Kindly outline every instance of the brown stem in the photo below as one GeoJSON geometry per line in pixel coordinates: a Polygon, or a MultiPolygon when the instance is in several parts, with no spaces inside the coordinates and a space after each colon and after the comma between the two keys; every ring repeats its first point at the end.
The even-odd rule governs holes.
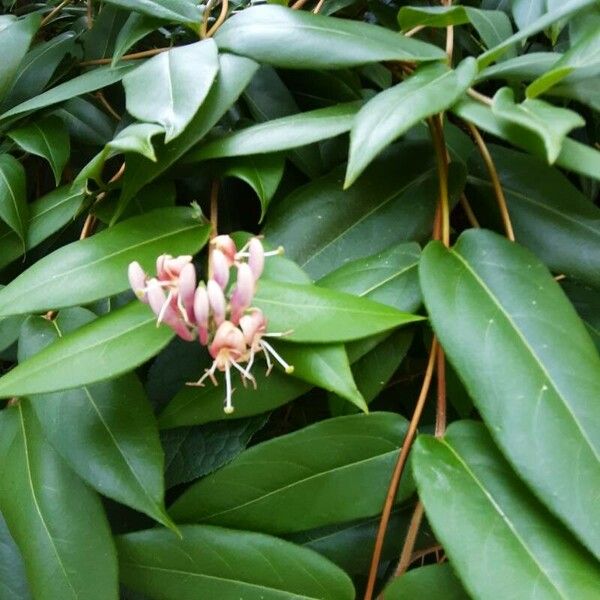
{"type": "MultiPolygon", "coordinates": [[[[214,179],[211,186],[210,199],[210,222],[211,226],[210,237],[211,240],[218,235],[218,202],[220,183],[218,179],[214,179]]],[[[213,249],[213,244],[209,244],[208,269],[208,279],[211,279],[213,274],[210,257],[213,249]]]]}
{"type": "MultiPolygon", "coordinates": [[[[123,55],[120,60],[135,60],[153,56],[171,49],[171,47],[162,47],[142,51],[134,53],[123,55]]],[[[102,58],[79,62],[79,66],[89,66],[110,64],[114,58],[110,57],[108,58],[102,58]]]]}
{"type": "Polygon", "coordinates": [[[378,567],[391,512],[400,482],[422,413],[431,383],[437,352],[438,341],[434,338],[431,347],[427,367],[419,396],[405,437],[396,462],[389,486],[383,509],[375,542],[364,600],[372,600],[378,567]]]}
{"type": "Polygon", "coordinates": [[[444,435],[446,427],[446,415],[447,411],[446,400],[446,380],[445,355],[441,346],[438,346],[436,362],[437,392],[436,414],[435,429],[435,437],[441,437],[444,435]]]}
{"type": "Polygon", "coordinates": [[[62,8],[71,2],[71,0],[62,0],[64,1],[59,4],[42,20],[40,24],[40,28],[46,25],[56,14],[62,10],[62,8]]]}
{"type": "Polygon", "coordinates": [[[396,577],[401,575],[407,570],[411,563],[414,548],[424,511],[423,505],[421,501],[418,501],[414,509],[401,553],[399,563],[395,572],[396,577]]]}
{"type": "Polygon", "coordinates": [[[210,29],[206,32],[205,37],[209,38],[213,36],[223,23],[227,16],[228,8],[229,4],[229,0],[222,0],[221,5],[221,10],[219,15],[217,19],[210,29]]]}
{"type": "Polygon", "coordinates": [[[121,117],[111,105],[100,90],[95,95],[104,107],[115,120],[120,121],[121,117]]]}
{"type": "Polygon", "coordinates": [[[405,33],[403,33],[404,38],[405,37],[412,37],[412,36],[426,28],[424,25],[418,25],[409,30],[405,33]]]}
{"type": "Polygon", "coordinates": [[[309,1],[307,0],[297,0],[291,5],[291,9],[296,10],[298,10],[304,7],[304,5],[309,1]]]}
{"type": "Polygon", "coordinates": [[[460,203],[465,213],[470,224],[474,228],[481,228],[480,223],[479,223],[465,194],[463,192],[460,197],[460,203]]]}
{"type": "Polygon", "coordinates": [[[449,209],[448,186],[448,170],[447,153],[443,130],[442,119],[442,115],[438,114],[428,119],[428,122],[436,156],[439,184],[439,206],[441,226],[441,241],[447,248],[450,243],[450,224],[449,209]]]}
{"type": "Polygon", "coordinates": [[[489,106],[493,105],[493,100],[489,97],[483,94],[482,94],[473,88],[469,88],[466,93],[473,98],[489,106]]]}
{"type": "Polygon", "coordinates": [[[484,162],[490,178],[496,199],[503,223],[506,235],[510,241],[515,241],[515,237],[506,200],[497,171],[492,158],[486,145],[481,135],[476,127],[471,122],[466,122],[470,132],[474,139],[484,162]]]}
{"type": "Polygon", "coordinates": [[[93,25],[93,0],[87,0],[86,21],[87,28],[88,30],[92,29],[93,25]]]}
{"type": "Polygon", "coordinates": [[[322,8],[323,4],[324,4],[324,0],[319,0],[316,6],[313,11],[313,14],[318,14],[322,8]]]}

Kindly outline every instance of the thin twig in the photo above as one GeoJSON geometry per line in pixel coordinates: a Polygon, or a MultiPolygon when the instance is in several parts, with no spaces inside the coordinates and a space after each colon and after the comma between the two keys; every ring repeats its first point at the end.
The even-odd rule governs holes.
{"type": "Polygon", "coordinates": [[[444,136],[441,115],[438,114],[428,119],[429,126],[435,152],[438,171],[439,187],[439,201],[441,225],[441,240],[447,248],[450,243],[450,224],[449,209],[448,186],[448,174],[447,151],[444,136]]]}
{"type": "Polygon", "coordinates": [[[431,347],[427,367],[419,396],[393,472],[382,512],[373,552],[364,600],[372,600],[378,567],[391,512],[400,482],[422,413],[431,383],[437,352],[438,341],[434,338],[431,347]]]}
{"type": "MultiPolygon", "coordinates": [[[[211,227],[210,236],[211,241],[218,233],[218,201],[220,185],[220,180],[215,178],[212,182],[210,196],[210,215],[209,215],[211,227]]],[[[208,278],[211,279],[213,274],[212,271],[212,262],[210,259],[213,248],[213,244],[209,244],[208,257],[208,278]]]]}
{"type": "Polygon", "coordinates": [[[486,145],[481,135],[476,127],[471,123],[466,121],[467,126],[475,141],[484,162],[490,178],[498,206],[502,219],[506,235],[509,240],[515,241],[515,237],[510,216],[508,209],[506,200],[498,174],[492,158],[486,145]]]}
{"type": "Polygon", "coordinates": [[[474,228],[481,228],[480,224],[476,216],[473,211],[471,206],[465,194],[463,192],[460,196],[460,203],[464,211],[470,224],[474,228]]]}
{"type": "Polygon", "coordinates": [[[309,1],[307,0],[296,0],[296,2],[291,5],[291,9],[295,10],[299,10],[304,7],[304,5],[309,1]]]}
{"type": "Polygon", "coordinates": [[[447,411],[446,400],[446,372],[445,355],[441,346],[438,346],[436,364],[437,390],[436,414],[435,427],[435,437],[441,437],[444,435],[446,427],[446,415],[447,411]]]}
{"type": "Polygon", "coordinates": [[[426,26],[424,25],[418,25],[409,30],[405,33],[403,33],[404,38],[405,37],[412,37],[412,36],[426,28],[426,26]]]}
{"type": "Polygon", "coordinates": [[[318,14],[322,8],[323,5],[325,0],[319,0],[319,1],[313,11],[313,14],[318,14]]]}
{"type": "Polygon", "coordinates": [[[228,8],[229,4],[229,0],[221,0],[221,10],[219,15],[217,19],[210,29],[206,32],[205,37],[209,38],[213,36],[224,22],[227,16],[228,8]]]}
{"type": "MultiPolygon", "coordinates": [[[[163,47],[151,49],[129,54],[123,55],[119,60],[134,60],[149,57],[169,50],[173,47],[169,46],[170,47],[163,47]]],[[[109,58],[92,59],[94,60],[83,61],[79,63],[79,67],[110,64],[114,57],[107,57],[109,58]]]]}
{"type": "Polygon", "coordinates": [[[489,106],[493,105],[493,99],[479,92],[473,88],[469,88],[466,93],[473,98],[489,106]]]}
{"type": "Polygon", "coordinates": [[[92,29],[93,25],[93,0],[87,0],[86,21],[87,28],[88,30],[92,29]]]}
{"type": "Polygon", "coordinates": [[[200,26],[200,30],[199,32],[200,38],[204,39],[207,35],[208,29],[208,19],[209,21],[211,11],[215,4],[216,0],[208,0],[203,12],[202,16],[202,20],[200,26]]]}
{"type": "Polygon", "coordinates": [[[56,14],[62,10],[62,8],[71,2],[71,0],[62,0],[64,1],[59,4],[42,20],[40,24],[40,28],[46,25],[56,14]]]}
{"type": "Polygon", "coordinates": [[[409,567],[412,561],[413,551],[424,512],[424,508],[422,502],[418,501],[415,506],[407,532],[401,553],[399,563],[395,572],[395,577],[402,575],[409,567]]]}
{"type": "Polygon", "coordinates": [[[100,90],[95,95],[104,107],[115,120],[120,121],[121,117],[111,105],[100,90]]]}

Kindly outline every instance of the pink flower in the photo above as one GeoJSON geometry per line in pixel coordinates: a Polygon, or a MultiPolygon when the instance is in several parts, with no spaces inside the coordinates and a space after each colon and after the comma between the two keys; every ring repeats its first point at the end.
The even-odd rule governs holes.
{"type": "Polygon", "coordinates": [[[130,286],[138,298],[144,303],[148,303],[146,288],[147,275],[137,261],[130,263],[128,270],[128,277],[130,286]]]}
{"type": "Polygon", "coordinates": [[[209,302],[207,290],[203,282],[196,290],[194,297],[194,316],[198,328],[199,340],[202,345],[207,345],[209,336],[208,325],[209,327],[209,302]]]}
{"type": "Polygon", "coordinates": [[[232,238],[228,235],[218,235],[212,239],[210,243],[212,244],[214,250],[218,250],[222,252],[228,263],[228,266],[232,266],[236,258],[237,249],[235,243],[232,238]]]}
{"type": "Polygon", "coordinates": [[[255,291],[255,281],[254,276],[250,267],[247,263],[239,263],[237,269],[237,280],[231,296],[231,320],[236,326],[244,313],[246,309],[250,307],[255,291]]]}
{"type": "Polygon", "coordinates": [[[212,315],[215,325],[219,326],[225,320],[226,308],[226,300],[223,291],[216,281],[210,279],[207,284],[207,294],[212,315]]]}
{"type": "Polygon", "coordinates": [[[229,280],[229,273],[230,265],[228,260],[224,253],[217,248],[214,248],[210,254],[210,273],[212,273],[212,277],[224,291],[229,280]]]}
{"type": "Polygon", "coordinates": [[[147,292],[148,302],[152,310],[157,316],[157,327],[163,322],[173,329],[178,336],[187,341],[192,341],[194,337],[193,333],[189,330],[177,309],[177,301],[171,292],[166,296],[161,284],[155,277],[148,281],[147,292]]]}

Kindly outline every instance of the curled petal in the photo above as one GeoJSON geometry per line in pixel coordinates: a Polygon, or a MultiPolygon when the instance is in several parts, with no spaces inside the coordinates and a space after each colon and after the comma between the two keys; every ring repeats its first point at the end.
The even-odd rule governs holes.
{"type": "Polygon", "coordinates": [[[219,285],[223,290],[226,288],[229,278],[229,274],[230,264],[224,253],[219,248],[214,248],[210,254],[210,272],[212,273],[212,277],[219,285]]]}
{"type": "Polygon", "coordinates": [[[225,297],[221,288],[215,280],[210,279],[207,284],[207,293],[210,307],[214,321],[217,326],[221,325],[225,319],[226,305],[225,297]]]}
{"type": "Polygon", "coordinates": [[[194,321],[194,316],[193,308],[194,302],[194,297],[196,285],[196,273],[193,264],[187,263],[181,270],[179,277],[179,297],[185,310],[188,321],[194,321]]]}
{"type": "Polygon", "coordinates": [[[261,242],[258,238],[255,237],[250,240],[248,253],[249,255],[248,260],[248,264],[253,274],[255,280],[259,279],[263,271],[264,267],[265,255],[263,246],[261,242]]]}
{"type": "Polygon", "coordinates": [[[215,336],[209,348],[209,352],[214,359],[218,361],[218,368],[225,371],[225,363],[231,360],[239,360],[245,356],[247,347],[242,331],[229,321],[223,321],[219,326],[215,334],[215,336]]]}
{"type": "Polygon", "coordinates": [[[130,286],[138,298],[142,301],[147,303],[147,295],[145,289],[147,277],[140,264],[136,261],[133,261],[128,268],[128,275],[130,286]]]}
{"type": "Polygon", "coordinates": [[[255,309],[249,314],[245,314],[240,318],[239,325],[244,335],[247,344],[251,347],[259,340],[261,335],[266,331],[266,320],[263,314],[259,309],[255,309]]]}
{"type": "Polygon", "coordinates": [[[172,259],[172,255],[164,254],[157,257],[156,262],[156,268],[157,278],[161,281],[168,279],[168,275],[166,271],[165,264],[166,260],[172,259]]]}
{"type": "Polygon", "coordinates": [[[179,277],[182,271],[186,265],[190,264],[192,260],[192,256],[188,255],[182,255],[174,258],[170,256],[164,260],[164,267],[170,278],[174,278],[179,277]]]}
{"type": "Polygon", "coordinates": [[[237,325],[244,312],[251,304],[255,289],[255,281],[254,276],[248,264],[242,262],[238,267],[237,279],[235,287],[231,297],[231,319],[233,323],[237,325]]]}
{"type": "Polygon", "coordinates": [[[167,303],[167,298],[163,289],[156,278],[153,278],[149,280],[147,287],[147,296],[148,302],[155,315],[160,316],[167,303]]]}
{"type": "Polygon", "coordinates": [[[237,250],[235,243],[232,238],[228,235],[219,235],[211,240],[211,244],[213,244],[214,248],[220,250],[228,261],[229,266],[232,266],[234,263],[237,250]]]}

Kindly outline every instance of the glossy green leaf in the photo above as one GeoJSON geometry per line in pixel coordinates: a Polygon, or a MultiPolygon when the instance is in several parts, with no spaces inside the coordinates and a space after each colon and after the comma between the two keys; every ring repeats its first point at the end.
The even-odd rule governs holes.
{"type": "Polygon", "coordinates": [[[149,598],[160,598],[164,600],[195,600],[199,598],[208,598],[258,600],[354,600],[354,589],[348,576],[333,564],[311,551],[280,539],[261,534],[206,526],[187,526],[182,528],[182,539],[178,539],[167,531],[157,529],[131,533],[117,538],[122,582],[130,588],[147,594],[149,598]],[[185,556],[185,563],[181,562],[180,556],[185,556]]]}
{"type": "Polygon", "coordinates": [[[0,31],[0,53],[2,57],[2,68],[0,71],[0,101],[4,98],[12,85],[18,72],[20,63],[25,56],[35,34],[40,26],[41,18],[38,14],[34,13],[13,21],[0,31]]]}
{"type": "Polygon", "coordinates": [[[356,114],[360,107],[360,103],[354,102],[275,119],[234,132],[220,139],[215,140],[193,152],[185,159],[189,161],[195,161],[203,159],[266,153],[287,150],[339,135],[350,130],[356,114]]]}
{"type": "Polygon", "coordinates": [[[129,288],[127,269],[130,262],[137,260],[146,269],[150,271],[158,255],[166,253],[176,256],[182,254],[194,254],[208,241],[209,227],[194,219],[192,209],[178,207],[158,210],[133,218],[84,240],[74,242],[57,250],[36,263],[15,279],[0,292],[0,315],[22,314],[84,304],[124,291],[129,288]],[[77,286],[69,285],[76,280],[77,286]]]}
{"type": "Polygon", "coordinates": [[[125,23],[121,28],[115,41],[115,46],[112,57],[111,66],[114,67],[121,59],[124,54],[137,42],[160,27],[162,23],[161,19],[150,17],[146,15],[134,12],[130,14],[125,23]]]}
{"type": "Polygon", "coordinates": [[[247,59],[222,53],[219,57],[219,73],[206,99],[184,132],[167,146],[161,147],[157,152],[157,160],[154,164],[144,157],[128,156],[121,197],[113,221],[118,219],[131,199],[146,185],[161,175],[207,134],[237,99],[252,77],[258,67],[256,63],[247,59]]]}
{"type": "Polygon", "coordinates": [[[74,31],[66,31],[44,42],[35,45],[24,57],[18,67],[18,72],[15,77],[10,90],[1,105],[3,110],[10,108],[42,92],[50,80],[56,68],[63,59],[73,48],[77,35],[74,31]]]}
{"type": "Polygon", "coordinates": [[[444,249],[440,243],[433,242],[424,250],[420,266],[420,277],[425,302],[434,331],[495,439],[520,475],[544,501],[577,535],[593,552],[600,552],[600,525],[595,517],[596,491],[600,485],[600,409],[588,400],[600,395],[600,358],[582,322],[546,268],[528,251],[489,231],[471,230],[464,233],[452,250],[444,249]],[[573,512],[574,502],[580,508],[573,512]]]}
{"type": "Polygon", "coordinates": [[[269,332],[285,332],[291,330],[290,334],[285,337],[285,341],[324,343],[357,339],[396,328],[396,327],[421,320],[419,316],[410,314],[371,300],[317,286],[286,283],[266,280],[261,280],[253,302],[255,306],[261,309],[269,322],[269,332]]]}
{"type": "Polygon", "coordinates": [[[380,152],[409,129],[424,118],[443,111],[457,101],[471,84],[476,74],[476,61],[469,56],[454,71],[442,64],[435,64],[424,66],[404,81],[378,94],[363,107],[356,116],[351,130],[349,159],[344,186],[349,187],[380,152]]]}
{"type": "Polygon", "coordinates": [[[223,176],[235,177],[244,181],[254,189],[260,201],[261,207],[261,220],[263,219],[270,203],[282,179],[285,165],[285,158],[280,154],[264,154],[235,157],[228,160],[224,167],[223,176]]]}
{"type": "Polygon", "coordinates": [[[357,21],[337,19],[289,9],[285,7],[269,5],[253,7],[243,11],[226,21],[215,37],[220,49],[250,57],[260,62],[286,68],[317,68],[334,69],[388,60],[417,61],[443,60],[445,56],[441,49],[429,44],[408,38],[381,27],[357,21]]]}
{"type": "MultiPolygon", "coordinates": [[[[511,123],[507,126],[496,117],[489,106],[470,99],[463,99],[452,108],[453,112],[462,118],[469,120],[479,128],[498,137],[509,141],[519,147],[535,153],[539,148],[539,144],[532,143],[531,135],[516,123],[511,123]]],[[[600,179],[600,151],[567,137],[562,140],[562,149],[556,160],[556,165],[592,178],[600,179]]]]}
{"type": "Polygon", "coordinates": [[[57,186],[59,186],[63,170],[69,159],[70,153],[70,142],[68,133],[62,120],[55,116],[50,116],[40,120],[32,122],[22,127],[10,131],[6,134],[23,150],[46,159],[51,166],[57,186]]]}
{"type": "Polygon", "coordinates": [[[109,3],[129,11],[133,11],[169,22],[186,24],[192,26],[198,26],[201,19],[201,12],[199,6],[192,0],[105,0],[109,3]]]}
{"type": "MultiPolygon", "coordinates": [[[[172,506],[170,513],[177,522],[193,522],[258,530],[268,533],[290,533],[376,514],[381,510],[393,463],[406,431],[407,421],[399,415],[391,413],[374,413],[370,415],[356,415],[326,420],[292,433],[262,443],[247,450],[226,466],[191,486],[172,506]],[[351,496],[352,502],[340,501],[351,496]]],[[[406,476],[399,491],[399,499],[404,499],[412,493],[412,484],[406,476]]]]}
{"type": "Polygon", "coordinates": [[[563,140],[571,130],[585,125],[584,119],[576,113],[570,110],[556,107],[543,101],[535,99],[527,99],[518,104],[514,102],[514,95],[510,88],[505,87],[498,90],[494,97],[492,108],[494,115],[509,128],[514,124],[533,135],[532,145],[551,164],[555,162],[561,151],[563,140]]]}
{"type": "Polygon", "coordinates": [[[121,80],[125,74],[136,67],[128,64],[119,66],[115,68],[103,67],[92,70],[67,81],[15,106],[0,116],[0,120],[4,120],[10,117],[21,115],[50,106],[113,84],[121,80]]]}
{"type": "MultiPolygon", "coordinates": [[[[543,160],[502,147],[489,145],[490,150],[502,184],[517,241],[529,248],[553,271],[577,278],[600,287],[600,209],[592,203],[564,176],[557,170],[545,164],[543,160]]],[[[469,193],[475,193],[478,202],[483,201],[496,212],[495,199],[487,171],[480,160],[472,161],[469,193]]]]}
{"type": "Polygon", "coordinates": [[[385,589],[382,596],[383,600],[420,600],[426,598],[430,600],[469,600],[469,597],[448,563],[431,565],[412,570],[399,577],[395,578],[385,589]]]}
{"type": "Polygon", "coordinates": [[[511,11],[514,20],[518,28],[522,29],[527,27],[533,23],[547,12],[546,0],[512,0],[511,11]]]}
{"type": "MultiPolygon", "coordinates": [[[[24,316],[18,316],[14,317],[8,317],[0,318],[0,351],[6,350],[8,348],[18,339],[21,327],[24,320],[24,316]]],[[[5,286],[0,285],[0,290],[5,286]]]]}
{"type": "Polygon", "coordinates": [[[0,513],[0,598],[3,600],[31,600],[31,595],[26,577],[24,562],[18,547],[12,538],[5,521],[0,513]]]}
{"type": "Polygon", "coordinates": [[[26,175],[25,170],[19,161],[9,154],[0,154],[0,220],[4,221],[18,236],[24,245],[25,239],[29,217],[29,207],[27,203],[26,192],[26,175]]]}
{"type": "MultiPolygon", "coordinates": [[[[140,382],[133,373],[123,377],[94,385],[49,394],[31,395],[31,405],[40,422],[44,434],[53,447],[80,477],[99,492],[149,515],[167,526],[172,525],[163,506],[163,468],[164,458],[154,417],[140,382]]],[[[82,308],[62,310],[53,322],[41,317],[30,317],[23,327],[19,344],[19,361],[25,361],[68,333],[94,321],[96,315],[82,308]]]]}
{"type": "Polygon", "coordinates": [[[574,306],[595,343],[598,350],[600,351],[600,291],[591,287],[582,285],[572,281],[567,280],[561,282],[563,289],[574,306]]]}
{"type": "Polygon", "coordinates": [[[156,327],[156,317],[144,303],[134,301],[64,336],[34,356],[17,366],[0,378],[0,397],[8,397],[51,392],[78,387],[112,378],[132,370],[159,352],[174,335],[168,327],[156,327]]]}
{"type": "Polygon", "coordinates": [[[443,440],[427,436],[419,437],[414,447],[413,470],[428,519],[470,595],[483,600],[501,597],[537,597],[546,599],[577,598],[593,600],[600,590],[600,576],[595,561],[548,513],[545,509],[529,492],[501,456],[482,424],[467,421],[452,424],[443,440]]]}
{"type": "Polygon", "coordinates": [[[264,426],[268,418],[265,414],[254,417],[232,421],[223,421],[192,427],[184,427],[162,432],[161,439],[165,453],[165,483],[168,488],[179,484],[188,482],[213,472],[229,462],[245,449],[254,434],[264,426]]]}
{"type": "Polygon", "coordinates": [[[561,59],[561,54],[554,52],[533,52],[515,57],[490,66],[480,71],[477,77],[478,82],[485,81],[489,79],[505,79],[509,81],[531,80],[535,79],[553,68],[557,61],[561,59]]]}
{"type": "MultiPolygon", "coordinates": [[[[437,200],[438,187],[430,142],[405,142],[389,149],[371,165],[349,190],[342,190],[343,171],[339,169],[296,190],[272,208],[266,220],[264,232],[272,244],[283,244],[287,256],[294,260],[312,277],[319,278],[349,261],[371,255],[404,241],[424,239],[430,232],[437,200]]],[[[451,187],[454,191],[463,175],[455,177],[457,171],[451,170],[451,187]]]]}
{"type": "Polygon", "coordinates": [[[2,434],[0,461],[0,474],[4,483],[0,495],[0,506],[11,533],[23,555],[28,582],[34,597],[55,600],[83,598],[94,600],[114,600],[118,599],[117,580],[117,561],[110,530],[99,499],[67,466],[46,441],[28,401],[21,400],[18,405],[2,412],[0,423],[2,434]]]}
{"type": "MultiPolygon", "coordinates": [[[[25,250],[31,250],[39,244],[73,219],[80,209],[86,197],[85,190],[81,187],[67,185],[56,189],[36,200],[29,205],[29,218],[25,240],[25,250]]],[[[23,243],[15,232],[0,224],[0,246],[3,250],[0,254],[0,268],[4,267],[23,254],[23,243]]]]}
{"type": "Polygon", "coordinates": [[[67,126],[70,135],[74,141],[86,146],[94,146],[106,144],[113,136],[115,128],[115,122],[106,113],[100,110],[93,102],[82,98],[76,97],[60,104],[59,108],[56,109],[51,113],[61,118],[67,126]]]}
{"type": "Polygon", "coordinates": [[[152,58],[123,78],[123,83],[126,95],[126,107],[128,112],[139,120],[159,123],[165,130],[165,144],[179,136],[190,122],[207,96],[218,71],[219,65],[216,45],[211,38],[200,42],[170,49],[152,58]],[[148,82],[152,82],[153,92],[148,94],[148,82]]]}
{"type": "Polygon", "coordinates": [[[564,19],[586,8],[594,5],[596,0],[569,0],[560,4],[557,9],[550,11],[541,16],[501,43],[482,54],[478,58],[479,67],[483,68],[496,61],[511,48],[520,42],[564,19]]]}

